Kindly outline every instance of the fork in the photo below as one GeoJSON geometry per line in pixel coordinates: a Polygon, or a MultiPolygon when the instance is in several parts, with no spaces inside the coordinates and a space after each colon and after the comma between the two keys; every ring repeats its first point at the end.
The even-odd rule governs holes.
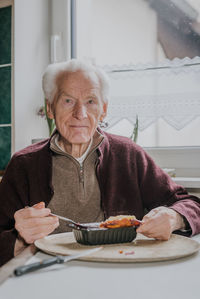
{"type": "Polygon", "coordinates": [[[67,225],[72,228],[75,227],[73,228],[82,229],[94,228],[98,228],[100,229],[99,225],[97,223],[96,225],[94,224],[90,225],[86,224],[81,224],[72,220],[72,219],[58,215],[54,214],[55,213],[50,213],[51,216],[55,216],[59,218],[59,219],[67,222],[68,223],[67,225]]]}

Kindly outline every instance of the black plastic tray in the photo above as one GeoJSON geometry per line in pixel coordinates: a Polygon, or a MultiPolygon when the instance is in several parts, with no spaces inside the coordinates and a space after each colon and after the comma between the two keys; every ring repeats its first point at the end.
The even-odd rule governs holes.
{"type": "MultiPolygon", "coordinates": [[[[119,228],[97,228],[79,229],[73,228],[73,230],[74,236],[77,242],[86,245],[95,245],[108,244],[121,243],[125,243],[133,241],[136,237],[137,233],[136,232],[136,227],[121,227],[119,228]]],[[[92,225],[92,223],[89,224],[92,225]]]]}

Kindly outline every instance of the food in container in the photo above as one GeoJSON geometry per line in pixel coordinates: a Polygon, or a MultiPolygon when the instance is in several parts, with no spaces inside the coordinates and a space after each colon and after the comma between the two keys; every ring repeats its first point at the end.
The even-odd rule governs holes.
{"type": "Polygon", "coordinates": [[[137,218],[133,215],[120,215],[116,216],[112,216],[108,218],[105,222],[100,223],[100,227],[109,228],[125,227],[138,226],[142,223],[142,221],[135,219],[137,218]]]}
{"type": "Polygon", "coordinates": [[[77,242],[86,245],[114,244],[115,243],[124,243],[133,241],[135,239],[137,234],[136,231],[137,226],[140,225],[141,222],[136,219],[135,216],[125,215],[119,215],[121,216],[112,217],[108,218],[105,222],[97,223],[87,223],[87,228],[77,228],[70,225],[73,229],[74,236],[77,242]]]}

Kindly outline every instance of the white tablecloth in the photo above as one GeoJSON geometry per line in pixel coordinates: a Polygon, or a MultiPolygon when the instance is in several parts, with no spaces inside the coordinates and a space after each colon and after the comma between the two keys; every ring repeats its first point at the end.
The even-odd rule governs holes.
{"type": "MultiPolygon", "coordinates": [[[[132,264],[87,262],[81,261],[72,261],[68,263],[60,270],[55,270],[31,273],[20,277],[12,277],[6,280],[0,287],[0,298],[5,299],[41,299],[59,299],[63,298],[82,299],[98,299],[103,298],[120,299],[124,298],[151,299],[173,299],[177,298],[186,299],[200,299],[199,277],[200,271],[200,254],[198,253],[186,258],[171,261],[148,263],[130,263],[132,264]]],[[[49,256],[39,252],[28,261],[32,262],[42,258],[46,258],[49,256]]],[[[200,242],[200,234],[192,238],[200,242]]]]}

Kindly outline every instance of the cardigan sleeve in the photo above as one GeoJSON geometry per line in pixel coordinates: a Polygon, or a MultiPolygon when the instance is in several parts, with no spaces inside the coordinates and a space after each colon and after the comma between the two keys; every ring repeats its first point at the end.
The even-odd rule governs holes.
{"type": "Polygon", "coordinates": [[[183,186],[178,185],[172,180],[168,174],[163,171],[160,167],[158,167],[147,153],[141,150],[137,156],[138,173],[140,185],[140,190],[143,202],[148,211],[158,206],[166,206],[175,210],[185,218],[189,224],[193,235],[200,232],[200,199],[197,197],[189,194],[183,186]]]}
{"type": "Polygon", "coordinates": [[[26,204],[27,199],[28,201],[28,186],[25,172],[23,168],[23,164],[20,157],[13,157],[8,165],[4,175],[0,184],[0,265],[2,265],[12,258],[14,255],[14,248],[17,236],[17,232],[14,227],[14,214],[17,210],[23,208],[26,204]]]}

